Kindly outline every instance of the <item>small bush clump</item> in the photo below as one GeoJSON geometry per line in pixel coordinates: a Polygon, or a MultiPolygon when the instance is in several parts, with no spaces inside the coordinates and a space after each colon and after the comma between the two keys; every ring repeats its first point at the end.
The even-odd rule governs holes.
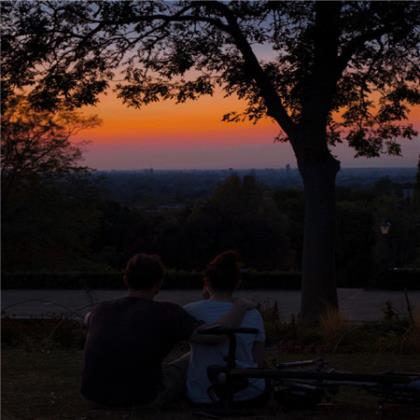
{"type": "Polygon", "coordinates": [[[57,316],[56,317],[45,319],[21,319],[9,317],[2,317],[1,323],[2,331],[2,348],[17,347],[22,348],[28,351],[49,350],[60,348],[72,349],[79,349],[83,348],[86,334],[86,330],[79,321],[72,319],[68,319],[57,316]]]}
{"type": "Polygon", "coordinates": [[[260,306],[265,325],[268,344],[276,346],[278,351],[286,353],[385,353],[410,354],[420,353],[420,316],[403,316],[394,309],[391,303],[386,303],[383,310],[384,316],[382,320],[377,322],[356,323],[347,321],[339,312],[329,311],[322,317],[319,325],[306,325],[299,322],[293,316],[289,322],[282,321],[279,316],[278,304],[274,303],[273,305],[265,304],[260,306]]]}

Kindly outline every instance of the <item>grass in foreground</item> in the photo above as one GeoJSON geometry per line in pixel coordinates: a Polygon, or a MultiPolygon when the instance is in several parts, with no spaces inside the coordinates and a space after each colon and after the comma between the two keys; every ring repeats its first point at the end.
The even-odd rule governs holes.
{"type": "MultiPolygon", "coordinates": [[[[79,379],[82,357],[82,351],[71,350],[27,351],[20,349],[7,349],[2,352],[2,420],[27,419],[122,419],[183,420],[190,419],[193,413],[190,407],[184,403],[177,404],[163,412],[144,412],[94,410],[79,396],[79,379]]],[[[357,420],[378,418],[376,412],[377,400],[363,392],[349,389],[339,394],[332,405],[321,406],[314,410],[285,412],[276,404],[258,412],[252,419],[324,419],[357,420]]],[[[400,370],[418,370],[420,363],[420,355],[364,354],[333,354],[324,356],[334,367],[361,372],[378,372],[391,369],[400,370]]],[[[416,419],[420,418],[420,409],[404,407],[387,407],[383,418],[416,419]]],[[[282,354],[279,361],[309,358],[314,355],[306,354],[282,354]]]]}

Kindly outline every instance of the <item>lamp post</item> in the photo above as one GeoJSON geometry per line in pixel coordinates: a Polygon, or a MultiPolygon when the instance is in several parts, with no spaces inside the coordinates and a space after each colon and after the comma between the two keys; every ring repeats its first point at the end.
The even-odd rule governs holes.
{"type": "Polygon", "coordinates": [[[392,225],[391,224],[388,220],[384,220],[380,226],[380,230],[383,236],[385,237],[389,235],[391,228],[392,225]]]}
{"type": "Polygon", "coordinates": [[[380,231],[384,239],[385,244],[386,248],[385,256],[386,258],[385,267],[386,265],[386,270],[388,270],[392,267],[393,261],[391,261],[391,245],[390,240],[391,240],[390,236],[391,228],[392,225],[389,220],[385,220],[381,223],[380,227],[380,231]]]}

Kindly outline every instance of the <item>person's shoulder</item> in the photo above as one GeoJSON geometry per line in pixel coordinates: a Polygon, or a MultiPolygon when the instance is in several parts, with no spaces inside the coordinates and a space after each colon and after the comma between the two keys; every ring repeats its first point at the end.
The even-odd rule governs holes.
{"type": "Polygon", "coordinates": [[[208,304],[209,300],[200,300],[192,302],[186,304],[182,307],[186,310],[191,310],[205,306],[208,304]]]}
{"type": "Polygon", "coordinates": [[[172,302],[164,301],[154,301],[155,304],[158,309],[170,314],[182,312],[184,311],[183,307],[178,304],[172,302]]]}
{"type": "Polygon", "coordinates": [[[251,309],[248,312],[251,314],[255,316],[261,316],[261,313],[259,309],[255,308],[251,309]]]}
{"type": "Polygon", "coordinates": [[[91,311],[94,312],[105,311],[109,309],[114,307],[119,304],[122,299],[113,299],[109,300],[105,300],[100,302],[95,303],[92,307],[91,311]]]}
{"type": "Polygon", "coordinates": [[[102,319],[112,313],[118,300],[108,300],[94,303],[89,309],[86,314],[84,318],[84,322],[86,325],[90,324],[95,320],[102,319]]]}
{"type": "Polygon", "coordinates": [[[176,310],[180,308],[181,308],[181,306],[173,302],[165,301],[158,301],[154,300],[153,303],[153,304],[157,306],[157,307],[166,308],[170,310],[176,310]]]}
{"type": "Polygon", "coordinates": [[[205,300],[201,300],[189,303],[183,306],[184,310],[185,310],[190,314],[193,316],[198,317],[196,316],[201,316],[203,312],[204,311],[212,304],[211,301],[204,299],[205,300]]]}
{"type": "Polygon", "coordinates": [[[262,320],[262,316],[259,310],[257,309],[252,309],[247,311],[246,316],[248,319],[257,321],[262,320]]]}

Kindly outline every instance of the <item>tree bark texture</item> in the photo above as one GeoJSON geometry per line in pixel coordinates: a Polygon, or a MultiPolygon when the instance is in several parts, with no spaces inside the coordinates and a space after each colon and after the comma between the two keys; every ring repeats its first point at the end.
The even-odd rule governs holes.
{"type": "Polygon", "coordinates": [[[302,269],[302,284],[301,317],[304,322],[318,322],[321,316],[330,310],[338,310],[338,304],[336,286],[335,249],[335,187],[336,175],[339,170],[339,162],[330,155],[321,160],[299,161],[299,168],[304,184],[305,206],[304,239],[302,269]]]}

